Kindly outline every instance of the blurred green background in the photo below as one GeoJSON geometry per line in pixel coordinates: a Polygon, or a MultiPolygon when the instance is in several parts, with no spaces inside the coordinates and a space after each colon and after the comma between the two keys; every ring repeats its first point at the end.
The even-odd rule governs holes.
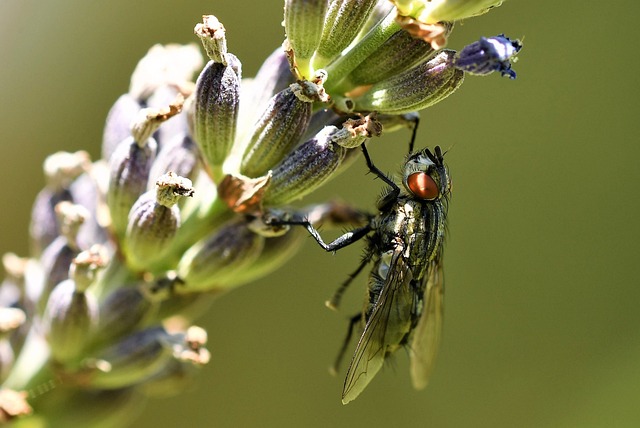
{"type": "MultiPolygon", "coordinates": [[[[360,308],[364,278],[349,293],[339,314],[325,309],[323,303],[359,261],[361,244],[329,256],[310,241],[288,266],[219,300],[201,323],[209,332],[212,360],[193,389],[173,398],[151,401],[136,425],[141,427],[214,426],[388,427],[393,426],[468,427],[640,427],[640,256],[638,112],[639,88],[636,78],[640,56],[636,53],[638,3],[627,0],[604,7],[581,1],[510,1],[491,13],[458,26],[448,46],[457,49],[481,37],[503,33],[524,40],[515,82],[498,76],[468,78],[462,88],[446,101],[424,112],[417,147],[439,144],[450,149],[447,158],[454,180],[445,263],[447,284],[444,340],[437,368],[428,389],[420,393],[411,389],[406,356],[402,351],[356,401],[344,407],[339,401],[344,373],[335,379],[326,373],[345,334],[347,317],[360,308]]],[[[32,200],[43,184],[41,162],[53,151],[87,149],[97,158],[104,119],[111,104],[128,88],[129,76],[139,58],[155,43],[197,41],[191,30],[203,13],[215,13],[226,26],[230,50],[242,60],[244,76],[253,76],[263,58],[282,42],[282,1],[74,1],[1,0],[0,5],[0,167],[4,184],[0,222],[0,251],[27,255],[27,230],[32,200]]],[[[382,186],[368,175],[363,161],[308,200],[340,197],[370,209],[382,186]]],[[[383,170],[395,171],[404,156],[408,133],[400,132],[370,145],[373,158],[383,170]]]]}

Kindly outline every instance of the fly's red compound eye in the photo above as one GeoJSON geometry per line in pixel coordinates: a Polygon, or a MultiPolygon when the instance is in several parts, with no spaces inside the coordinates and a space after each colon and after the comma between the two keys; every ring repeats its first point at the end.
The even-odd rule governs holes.
{"type": "Polygon", "coordinates": [[[410,191],[418,198],[426,200],[432,200],[439,196],[439,189],[435,181],[429,175],[424,172],[417,172],[408,176],[407,181],[407,185],[410,191]]]}

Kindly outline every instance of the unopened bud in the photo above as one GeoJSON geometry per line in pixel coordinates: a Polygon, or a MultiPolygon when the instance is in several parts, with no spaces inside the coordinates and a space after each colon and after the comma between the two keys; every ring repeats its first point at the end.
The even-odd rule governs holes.
{"type": "Polygon", "coordinates": [[[44,277],[43,289],[41,291],[38,301],[39,310],[42,312],[49,296],[53,289],[61,282],[69,278],[70,268],[74,259],[81,252],[77,242],[77,232],[88,214],[82,206],[72,204],[69,202],[60,202],[56,207],[56,214],[58,218],[59,228],[63,233],[51,243],[43,252],[41,257],[41,261],[44,277]]]}
{"type": "Polygon", "coordinates": [[[298,73],[298,79],[309,79],[313,74],[313,70],[311,66],[311,60],[319,44],[322,34],[326,12],[328,7],[328,0],[286,0],[284,8],[284,23],[288,46],[293,51],[294,59],[294,66],[298,73]]]}
{"type": "Polygon", "coordinates": [[[146,189],[150,169],[156,154],[157,144],[153,138],[138,143],[132,136],[119,144],[110,161],[110,177],[107,198],[107,203],[111,215],[112,227],[118,236],[122,238],[127,226],[129,211],[138,198],[146,189]]]}
{"type": "Polygon", "coordinates": [[[62,364],[71,362],[80,356],[97,321],[98,317],[97,302],[91,293],[79,290],[73,280],[69,279],[57,285],[49,297],[45,311],[44,320],[45,332],[53,358],[62,364]]]}
{"type": "Polygon", "coordinates": [[[232,147],[236,132],[236,126],[240,96],[240,62],[233,54],[226,54],[228,65],[218,62],[210,61],[197,79],[194,103],[194,138],[200,149],[206,164],[214,180],[220,179],[221,167],[232,147]]]}
{"type": "Polygon", "coordinates": [[[377,2],[376,0],[339,0],[330,2],[326,15],[321,39],[317,48],[313,61],[314,67],[324,67],[333,59],[341,54],[351,43],[359,33],[369,17],[373,9],[377,2]]]}
{"type": "Polygon", "coordinates": [[[416,66],[399,75],[391,77],[374,85],[364,94],[354,99],[357,111],[376,111],[380,113],[401,114],[420,110],[430,106],[442,100],[455,91],[461,84],[465,74],[453,66],[453,59],[455,51],[443,50],[435,57],[429,61],[416,66]]]}
{"type": "Polygon", "coordinates": [[[108,114],[103,132],[102,149],[102,159],[109,159],[120,142],[121,142],[131,135],[131,124],[142,107],[135,97],[128,93],[120,96],[111,108],[108,114]]]}
{"type": "MultiPolygon", "coordinates": [[[[357,86],[376,83],[395,75],[399,74],[432,56],[436,53],[431,44],[421,39],[415,38],[405,31],[398,31],[385,41],[381,46],[354,69],[347,78],[351,85],[357,86]]],[[[446,34],[450,33],[453,25],[446,25],[446,34]]]]}
{"type": "MultiPolygon", "coordinates": [[[[239,117],[239,123],[254,123],[260,116],[274,95],[289,87],[295,80],[289,66],[288,60],[282,48],[278,48],[264,61],[256,75],[253,79],[243,79],[241,95],[242,100],[240,104],[239,117]]],[[[246,135],[253,130],[250,129],[237,129],[240,134],[240,140],[244,140],[246,135]]]]}
{"type": "Polygon", "coordinates": [[[115,290],[108,295],[104,301],[100,303],[99,310],[100,315],[97,327],[95,331],[95,343],[106,343],[122,337],[129,332],[134,331],[146,320],[152,316],[152,303],[138,285],[126,285],[115,290]]]}
{"type": "Polygon", "coordinates": [[[97,352],[96,357],[85,362],[89,376],[89,383],[92,387],[102,389],[116,389],[134,385],[141,382],[163,368],[173,357],[173,351],[170,336],[162,327],[155,327],[134,333],[109,348],[97,352]]]}
{"type": "Polygon", "coordinates": [[[233,284],[233,279],[237,273],[242,271],[252,264],[262,251],[264,244],[264,237],[256,234],[249,229],[245,221],[233,220],[198,242],[187,251],[179,262],[177,270],[178,276],[184,281],[184,285],[176,291],[189,293],[220,288],[224,289],[233,284]]]}
{"type": "Polygon", "coordinates": [[[39,255],[59,234],[59,229],[55,213],[55,206],[62,201],[73,201],[73,197],[69,189],[73,181],[80,175],[89,168],[90,160],[87,152],[80,151],[75,153],[59,152],[49,156],[44,163],[44,171],[47,184],[38,194],[33,205],[30,226],[30,233],[34,255],[39,255]]]}
{"type": "Polygon", "coordinates": [[[137,102],[144,102],[160,88],[165,86],[180,87],[191,80],[194,73],[202,67],[203,61],[199,48],[194,44],[183,45],[173,44],[163,45],[155,44],[137,64],[131,78],[129,93],[137,102]]]}
{"type": "Polygon", "coordinates": [[[298,199],[315,190],[327,181],[336,170],[344,157],[346,149],[334,143],[332,139],[339,129],[333,126],[327,126],[312,139],[302,144],[289,154],[274,168],[270,184],[264,194],[263,202],[264,206],[274,206],[286,204],[298,199]]]}
{"type": "Polygon", "coordinates": [[[156,185],[157,178],[170,171],[179,176],[189,179],[193,181],[197,176],[200,167],[199,160],[199,152],[197,146],[191,137],[184,133],[180,135],[176,135],[163,146],[152,165],[149,176],[149,181],[147,187],[148,190],[153,190],[156,185]]]}
{"type": "Polygon", "coordinates": [[[123,249],[129,266],[135,270],[142,270],[149,269],[153,264],[164,256],[180,225],[180,212],[176,204],[179,198],[194,195],[191,181],[170,172],[158,178],[156,190],[147,192],[140,197],[132,207],[123,244],[123,249]]]}
{"type": "Polygon", "coordinates": [[[280,92],[272,98],[264,113],[255,126],[254,133],[243,157],[240,172],[249,177],[257,177],[264,174],[284,157],[298,141],[308,126],[311,113],[312,102],[301,99],[291,87],[280,92]]]}
{"type": "Polygon", "coordinates": [[[434,24],[443,21],[452,21],[459,20],[487,13],[489,9],[502,5],[503,0],[392,0],[398,9],[398,14],[415,18],[422,22],[429,24],[434,24]]]}

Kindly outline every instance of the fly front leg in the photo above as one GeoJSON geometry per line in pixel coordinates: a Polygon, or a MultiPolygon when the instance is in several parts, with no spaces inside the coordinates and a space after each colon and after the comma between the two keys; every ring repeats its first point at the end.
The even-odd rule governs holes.
{"type": "Polygon", "coordinates": [[[351,244],[361,239],[373,230],[371,224],[367,224],[362,227],[354,229],[345,233],[330,243],[325,243],[317,229],[306,219],[292,219],[288,220],[284,219],[269,219],[264,222],[273,226],[281,226],[288,225],[292,226],[296,225],[305,227],[318,244],[327,252],[334,252],[351,244]]]}

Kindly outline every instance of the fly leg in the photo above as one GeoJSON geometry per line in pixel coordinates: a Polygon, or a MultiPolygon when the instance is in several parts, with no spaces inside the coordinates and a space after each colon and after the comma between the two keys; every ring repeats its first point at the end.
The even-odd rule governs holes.
{"type": "Polygon", "coordinates": [[[350,341],[352,337],[354,328],[357,323],[361,320],[362,314],[356,314],[350,318],[349,323],[347,334],[345,338],[337,356],[333,364],[330,368],[330,373],[335,376],[338,372],[340,364],[343,359],[350,341]]]}
{"type": "Polygon", "coordinates": [[[365,237],[373,228],[370,221],[363,226],[344,233],[344,234],[329,243],[325,242],[318,231],[309,220],[307,216],[301,219],[299,215],[291,218],[287,216],[279,217],[272,214],[263,216],[263,222],[267,225],[272,227],[279,226],[284,226],[295,225],[305,227],[318,244],[327,252],[334,252],[351,244],[365,237]]]}
{"type": "Polygon", "coordinates": [[[391,187],[391,190],[380,198],[377,204],[378,211],[387,212],[396,202],[401,190],[396,183],[392,180],[378,168],[374,165],[371,159],[364,143],[360,146],[364,156],[369,170],[391,187]]]}
{"type": "Polygon", "coordinates": [[[357,269],[348,276],[347,280],[344,281],[334,293],[330,299],[325,302],[325,305],[329,308],[333,310],[337,310],[341,300],[342,296],[351,283],[370,261],[370,257],[363,257],[357,269]]]}

